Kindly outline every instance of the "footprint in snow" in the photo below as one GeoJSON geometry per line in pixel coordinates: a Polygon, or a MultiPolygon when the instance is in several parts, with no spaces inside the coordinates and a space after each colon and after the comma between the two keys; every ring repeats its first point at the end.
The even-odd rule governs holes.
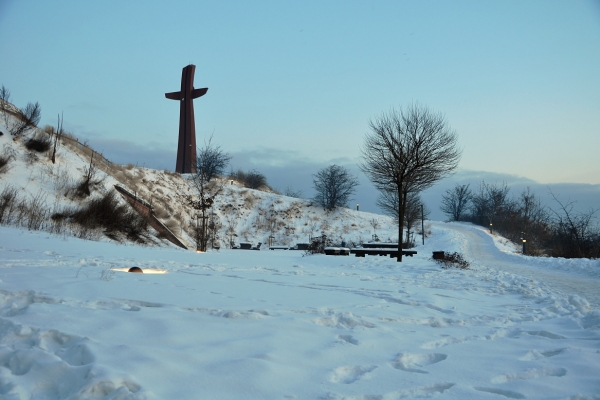
{"type": "Polygon", "coordinates": [[[358,340],[356,340],[353,336],[349,335],[338,335],[338,338],[343,341],[347,343],[349,343],[353,345],[358,345],[358,340]]]}
{"type": "Polygon", "coordinates": [[[555,356],[564,353],[566,350],[566,348],[562,348],[560,349],[545,351],[541,352],[537,350],[533,350],[529,351],[526,355],[520,358],[519,359],[519,360],[524,361],[532,361],[544,358],[554,357],[555,356]]]}
{"type": "Polygon", "coordinates": [[[144,394],[139,385],[127,379],[118,378],[114,379],[107,375],[104,369],[95,365],[95,358],[88,346],[89,339],[53,330],[43,330],[14,323],[5,319],[0,319],[0,372],[0,395],[1,399],[40,398],[56,398],[58,393],[70,393],[69,398],[119,398],[135,400],[145,398],[144,394]]]}
{"type": "Polygon", "coordinates": [[[447,359],[447,355],[438,353],[430,354],[421,354],[401,353],[392,364],[393,367],[400,370],[417,373],[427,374],[428,372],[419,368],[438,363],[447,359]]]}
{"type": "Polygon", "coordinates": [[[546,337],[546,338],[555,340],[560,339],[566,339],[566,337],[558,334],[554,334],[554,333],[542,330],[543,331],[527,331],[526,333],[530,335],[537,336],[546,337]]]}
{"type": "Polygon", "coordinates": [[[478,387],[474,387],[475,390],[488,393],[497,394],[508,398],[515,399],[523,399],[526,397],[522,394],[517,392],[507,390],[492,388],[478,387]]]}
{"type": "Polygon", "coordinates": [[[492,383],[505,383],[514,381],[519,380],[527,380],[540,378],[545,377],[562,377],[567,374],[567,370],[564,368],[555,368],[537,369],[533,368],[519,373],[511,373],[498,376],[492,379],[492,383]]]}
{"type": "Polygon", "coordinates": [[[330,382],[337,383],[350,384],[358,380],[363,379],[368,377],[367,374],[377,368],[376,366],[343,366],[335,369],[330,377],[330,382]]]}

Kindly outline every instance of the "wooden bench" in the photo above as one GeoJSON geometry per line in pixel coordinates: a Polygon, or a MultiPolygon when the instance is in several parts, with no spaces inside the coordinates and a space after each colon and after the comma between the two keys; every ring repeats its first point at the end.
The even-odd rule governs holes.
{"type": "MultiPolygon", "coordinates": [[[[355,254],[355,257],[365,257],[366,255],[389,256],[390,258],[394,258],[398,257],[398,250],[389,248],[354,248],[350,250],[350,254],[355,254]]],[[[402,250],[402,255],[411,257],[417,253],[417,251],[411,250],[402,250]]]]}
{"type": "Polygon", "coordinates": [[[349,248],[341,247],[326,247],[325,246],[324,251],[326,255],[336,255],[349,256],[350,254],[350,250],[349,248]]]}
{"type": "Polygon", "coordinates": [[[258,245],[256,246],[252,246],[252,244],[247,242],[243,242],[238,245],[240,246],[233,246],[230,248],[234,249],[253,250],[260,250],[262,243],[258,243],[258,245]]]}
{"type": "Polygon", "coordinates": [[[370,242],[368,243],[363,243],[362,246],[364,248],[374,248],[393,249],[397,249],[398,247],[398,243],[370,242]]]}
{"type": "Polygon", "coordinates": [[[288,250],[289,248],[289,246],[270,246],[269,249],[272,250],[288,250]]]}
{"type": "Polygon", "coordinates": [[[308,250],[309,248],[309,243],[297,243],[296,246],[290,247],[289,250],[308,250]]]}

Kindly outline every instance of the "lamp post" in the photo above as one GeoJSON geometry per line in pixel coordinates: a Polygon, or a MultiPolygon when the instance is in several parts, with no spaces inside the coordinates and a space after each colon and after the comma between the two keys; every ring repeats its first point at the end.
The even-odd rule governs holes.
{"type": "Polygon", "coordinates": [[[526,253],[526,240],[524,232],[522,232],[522,254],[525,255],[526,253]]]}
{"type": "Polygon", "coordinates": [[[424,246],[425,242],[424,238],[425,240],[424,222],[424,211],[423,204],[421,204],[421,212],[422,232],[422,243],[424,246]]]}
{"type": "Polygon", "coordinates": [[[489,227],[490,225],[490,233],[493,233],[493,225],[490,221],[489,227]]]}
{"type": "Polygon", "coordinates": [[[356,210],[359,211],[359,205],[357,202],[356,206],[356,210]]]}

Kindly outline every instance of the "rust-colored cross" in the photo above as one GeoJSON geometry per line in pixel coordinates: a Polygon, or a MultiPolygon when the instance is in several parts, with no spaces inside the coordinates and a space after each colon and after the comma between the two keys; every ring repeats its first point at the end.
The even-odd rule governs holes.
{"type": "Polygon", "coordinates": [[[176,172],[181,173],[196,173],[196,144],[193,99],[203,96],[209,90],[206,88],[194,89],[193,84],[195,69],[195,65],[190,64],[182,69],[181,90],[177,92],[165,93],[166,98],[180,101],[180,114],[179,137],[176,167],[176,172]]]}

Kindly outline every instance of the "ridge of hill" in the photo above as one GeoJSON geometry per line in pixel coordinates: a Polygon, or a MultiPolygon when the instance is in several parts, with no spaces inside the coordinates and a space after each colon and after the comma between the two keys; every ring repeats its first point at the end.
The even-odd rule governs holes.
{"type": "MultiPolygon", "coordinates": [[[[9,114],[7,119],[0,121],[0,157],[7,160],[7,164],[0,168],[0,223],[22,226],[34,230],[42,230],[96,240],[112,239],[122,242],[136,242],[151,245],[171,246],[159,232],[150,227],[146,228],[138,235],[130,235],[130,227],[118,232],[101,229],[83,229],[74,224],[71,215],[95,202],[100,202],[119,185],[151,205],[155,217],[167,227],[189,248],[195,248],[195,227],[197,220],[194,211],[187,204],[187,198],[196,196],[196,190],[191,183],[191,176],[130,165],[113,164],[86,144],[69,135],[64,135],[59,144],[54,165],[48,151],[37,152],[26,147],[28,140],[48,138],[48,131],[36,127],[17,139],[8,134],[8,126],[15,117],[9,114]],[[92,169],[89,197],[78,193],[78,187],[92,169]],[[2,205],[9,193],[16,194],[16,198],[8,212],[2,205]],[[26,209],[33,216],[34,221],[28,220],[26,209]]],[[[328,211],[309,200],[289,197],[274,193],[246,188],[234,180],[217,178],[215,183],[223,186],[209,214],[209,223],[214,224],[215,245],[223,247],[232,242],[268,243],[270,238],[273,245],[290,246],[300,242],[308,242],[310,237],[325,234],[335,243],[359,243],[370,240],[374,232],[383,240],[394,240],[397,236],[397,227],[391,217],[344,208],[328,211]]],[[[125,199],[115,192],[114,198],[115,206],[130,210],[125,199]]]]}

